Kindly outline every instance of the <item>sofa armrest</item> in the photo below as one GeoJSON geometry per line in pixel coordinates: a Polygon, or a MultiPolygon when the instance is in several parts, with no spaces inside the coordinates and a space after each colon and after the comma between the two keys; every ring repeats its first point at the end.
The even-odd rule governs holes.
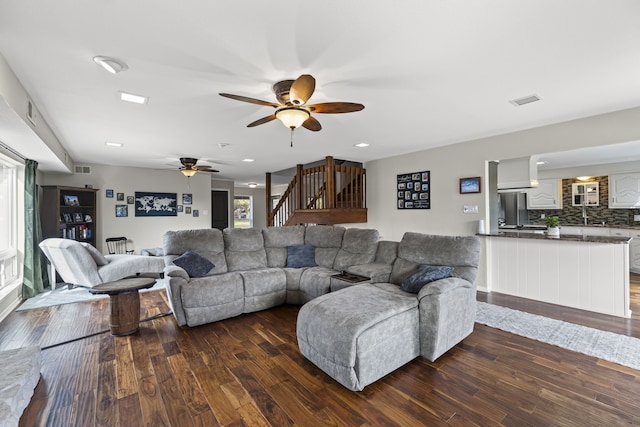
{"type": "Polygon", "coordinates": [[[166,290],[168,298],[168,301],[178,324],[178,325],[183,326],[187,324],[186,317],[182,303],[182,299],[181,295],[182,291],[182,287],[188,284],[191,279],[185,270],[175,265],[168,265],[164,270],[166,285],[166,290]]]}
{"type": "Polygon", "coordinates": [[[476,290],[474,285],[464,279],[455,277],[450,277],[432,282],[422,288],[418,294],[420,319],[420,352],[423,357],[433,361],[461,341],[473,331],[476,313],[476,290]]]}
{"type": "Polygon", "coordinates": [[[186,271],[182,268],[176,265],[172,264],[165,267],[164,272],[165,276],[170,277],[183,278],[187,281],[189,281],[190,277],[186,271]]]}
{"type": "Polygon", "coordinates": [[[442,294],[449,292],[457,288],[472,288],[474,287],[471,283],[464,279],[456,277],[449,277],[447,278],[441,279],[431,282],[426,285],[422,287],[418,294],[418,299],[420,300],[424,297],[431,295],[435,295],[442,294]]]}
{"type": "Polygon", "coordinates": [[[369,263],[365,264],[354,265],[346,268],[346,271],[351,274],[355,274],[371,278],[370,283],[381,283],[388,282],[390,275],[392,267],[390,264],[380,263],[369,263]]]}

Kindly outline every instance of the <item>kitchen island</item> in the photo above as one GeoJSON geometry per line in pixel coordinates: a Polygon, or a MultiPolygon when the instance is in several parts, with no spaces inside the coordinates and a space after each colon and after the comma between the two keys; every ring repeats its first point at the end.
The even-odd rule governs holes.
{"type": "Polygon", "coordinates": [[[629,305],[629,237],[616,236],[569,235],[551,236],[529,232],[509,231],[478,235],[484,237],[487,260],[487,290],[590,311],[623,317],[631,317],[629,305]]]}

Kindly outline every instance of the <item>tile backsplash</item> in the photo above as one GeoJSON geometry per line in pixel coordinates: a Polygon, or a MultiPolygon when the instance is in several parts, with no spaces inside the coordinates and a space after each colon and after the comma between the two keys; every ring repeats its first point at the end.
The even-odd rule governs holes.
{"type": "MultiPolygon", "coordinates": [[[[609,209],[608,206],[608,176],[594,176],[588,182],[599,182],[599,206],[590,206],[586,207],[586,211],[589,225],[600,224],[604,221],[607,225],[616,226],[640,226],[640,222],[633,222],[634,215],[640,214],[640,209],[609,209]]],[[[581,206],[572,206],[572,184],[580,181],[574,178],[562,180],[563,210],[528,210],[530,224],[539,224],[544,225],[544,220],[540,218],[541,214],[548,216],[557,215],[559,218],[560,225],[584,225],[581,206]]]]}

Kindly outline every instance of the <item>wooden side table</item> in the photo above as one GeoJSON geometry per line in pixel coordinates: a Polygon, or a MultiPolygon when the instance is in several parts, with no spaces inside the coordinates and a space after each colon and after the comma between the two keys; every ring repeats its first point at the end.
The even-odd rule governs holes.
{"type": "Polygon", "coordinates": [[[110,298],[110,326],[111,334],[115,336],[122,336],[132,334],[138,331],[140,318],[140,307],[139,294],[138,290],[152,287],[155,283],[155,279],[146,277],[138,277],[134,278],[128,278],[101,284],[89,289],[89,292],[93,294],[107,294],[110,298]]]}

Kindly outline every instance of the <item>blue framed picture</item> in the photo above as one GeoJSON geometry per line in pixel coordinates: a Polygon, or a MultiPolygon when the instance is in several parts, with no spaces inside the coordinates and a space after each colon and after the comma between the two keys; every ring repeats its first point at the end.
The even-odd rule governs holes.
{"type": "Polygon", "coordinates": [[[135,192],[135,216],[149,217],[154,216],[177,216],[177,193],[144,192],[135,192]]]}
{"type": "Polygon", "coordinates": [[[467,178],[460,178],[460,194],[479,193],[481,192],[481,177],[471,177],[467,178]]]}

